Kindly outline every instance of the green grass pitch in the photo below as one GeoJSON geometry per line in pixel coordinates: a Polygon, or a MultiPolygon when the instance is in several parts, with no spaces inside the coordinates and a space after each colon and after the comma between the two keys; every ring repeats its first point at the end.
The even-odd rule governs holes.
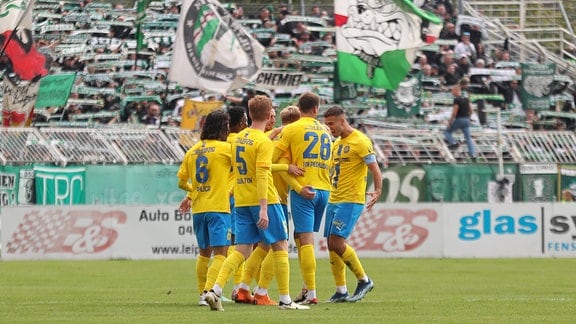
{"type": "MultiPolygon", "coordinates": [[[[371,324],[380,323],[576,323],[576,259],[365,259],[363,261],[368,274],[375,282],[375,289],[358,303],[329,304],[323,302],[306,311],[282,311],[273,306],[259,306],[224,303],[225,312],[212,312],[206,307],[197,306],[198,301],[194,260],[162,261],[19,261],[0,262],[0,323],[203,323],[355,323],[371,324]]],[[[317,275],[318,294],[321,301],[327,300],[335,290],[327,259],[319,259],[317,275]]],[[[302,282],[296,260],[291,260],[291,293],[294,298],[298,293],[302,282]]],[[[349,271],[348,288],[353,291],[357,283],[349,271]]],[[[270,295],[277,300],[276,282],[272,282],[270,295]]],[[[230,281],[224,291],[229,298],[231,287],[230,281]]]]}

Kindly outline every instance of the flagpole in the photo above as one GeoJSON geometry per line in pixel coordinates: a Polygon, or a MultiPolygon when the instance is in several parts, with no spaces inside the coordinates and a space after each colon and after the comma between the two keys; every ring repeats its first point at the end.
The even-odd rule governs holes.
{"type": "Polygon", "coordinates": [[[140,50],[143,44],[143,37],[141,29],[141,24],[144,19],[146,16],[145,12],[146,6],[146,1],[144,0],[138,0],[137,3],[137,22],[136,41],[137,41],[135,53],[134,65],[134,69],[135,71],[137,67],[138,57],[140,50]]]}

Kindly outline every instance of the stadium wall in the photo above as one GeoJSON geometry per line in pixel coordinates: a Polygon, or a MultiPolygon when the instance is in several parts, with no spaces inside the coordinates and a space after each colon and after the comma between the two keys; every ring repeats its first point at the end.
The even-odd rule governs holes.
{"type": "MultiPolygon", "coordinates": [[[[370,211],[363,214],[348,242],[355,248],[360,257],[399,258],[558,258],[576,257],[576,217],[573,204],[553,203],[466,203],[451,204],[443,203],[389,204],[379,203],[370,211]]],[[[181,214],[174,205],[110,206],[94,205],[52,206],[4,207],[0,216],[2,224],[1,232],[2,260],[37,260],[51,259],[76,260],[99,259],[190,259],[198,257],[198,250],[192,228],[191,214],[181,214]]],[[[317,257],[327,258],[326,240],[319,234],[315,234],[317,257]]],[[[291,240],[289,253],[292,258],[297,258],[295,246],[291,240]]]]}
{"type": "MultiPolygon", "coordinates": [[[[396,165],[383,169],[383,192],[380,201],[388,203],[451,202],[538,202],[573,201],[576,197],[576,166],[550,163],[530,164],[504,164],[502,169],[505,181],[497,181],[500,172],[497,164],[465,163],[463,164],[428,164],[396,165]]],[[[178,205],[185,193],[177,187],[177,172],[180,164],[76,165],[61,167],[30,164],[21,166],[8,165],[0,167],[0,206],[55,205],[178,205]]]]}

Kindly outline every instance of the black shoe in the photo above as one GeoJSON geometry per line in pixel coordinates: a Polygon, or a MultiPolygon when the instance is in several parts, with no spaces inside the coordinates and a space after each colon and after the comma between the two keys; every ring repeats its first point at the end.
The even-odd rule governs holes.
{"type": "Polygon", "coordinates": [[[459,143],[454,143],[456,144],[448,145],[448,147],[450,150],[454,150],[458,149],[460,145],[459,143]]]}

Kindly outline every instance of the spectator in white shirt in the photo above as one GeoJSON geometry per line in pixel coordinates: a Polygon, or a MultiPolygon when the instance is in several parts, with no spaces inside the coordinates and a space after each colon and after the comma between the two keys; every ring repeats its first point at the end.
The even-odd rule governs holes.
{"type": "Polygon", "coordinates": [[[456,57],[460,57],[463,55],[469,56],[470,62],[475,62],[477,55],[477,53],[474,45],[471,43],[470,38],[470,34],[469,32],[465,32],[462,34],[461,41],[455,46],[454,51],[456,57]]]}

